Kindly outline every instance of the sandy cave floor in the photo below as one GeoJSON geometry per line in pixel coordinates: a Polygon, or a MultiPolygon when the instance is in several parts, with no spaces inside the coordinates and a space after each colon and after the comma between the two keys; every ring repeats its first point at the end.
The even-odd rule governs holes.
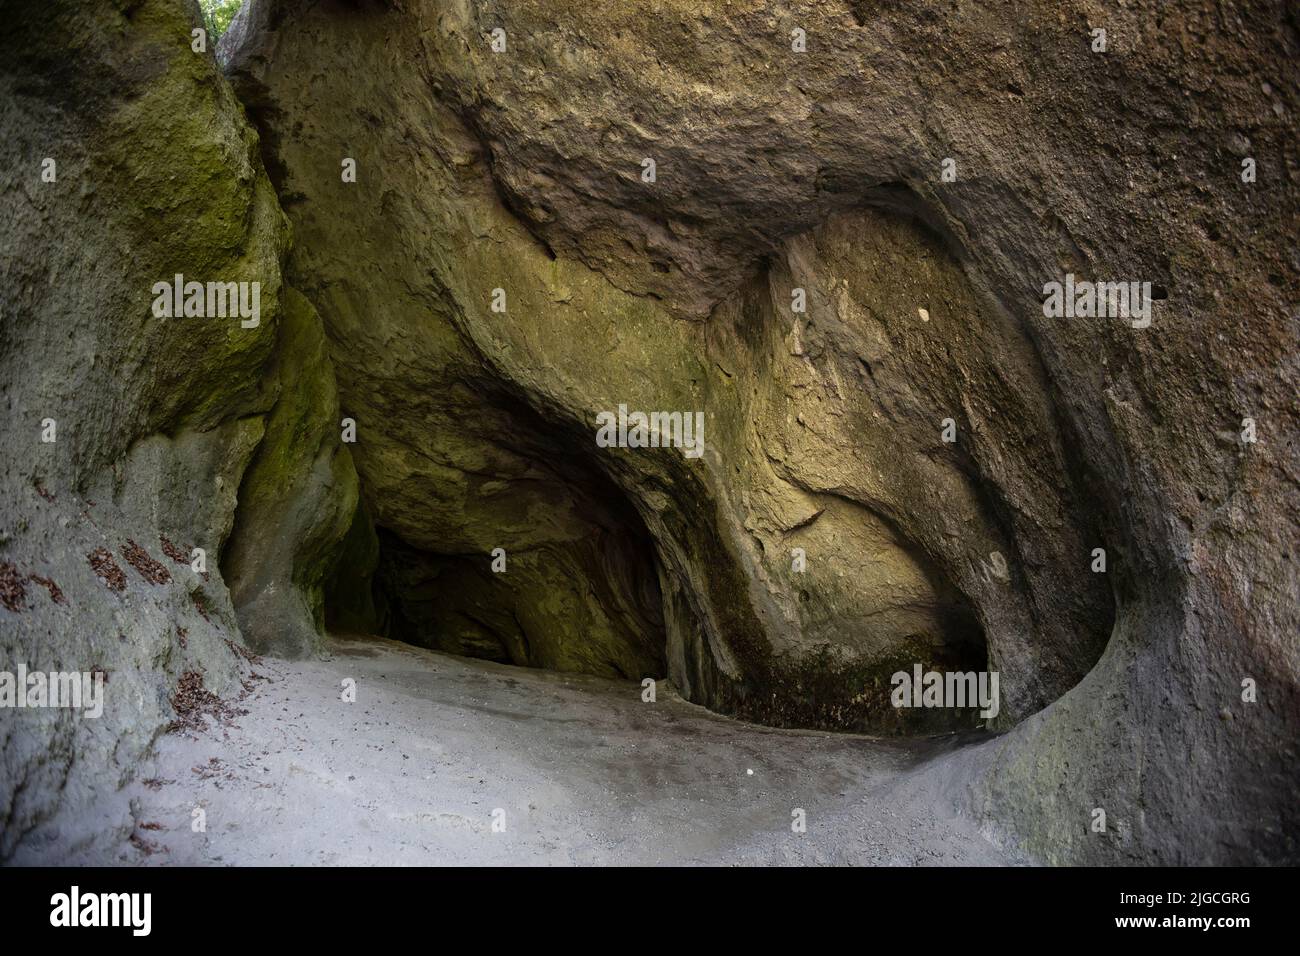
{"type": "Polygon", "coordinates": [[[987,842],[969,821],[954,816],[918,767],[955,744],[951,739],[900,742],[843,734],[778,730],[732,721],[685,702],[660,681],[657,703],[643,703],[639,683],[560,674],[463,659],[383,639],[334,639],[325,660],[294,662],[264,659],[254,664],[256,690],[237,705],[248,713],[194,734],[174,733],[159,738],[154,757],[128,789],[137,830],[107,861],[155,865],[674,864],[1001,864],[1022,862],[987,842]],[[791,832],[793,809],[806,810],[807,832],[791,832]],[[356,680],[356,703],[340,700],[344,678],[356,680]],[[195,806],[206,812],[205,833],[191,828],[195,806]],[[493,810],[504,810],[505,832],[493,832],[493,810]]]}

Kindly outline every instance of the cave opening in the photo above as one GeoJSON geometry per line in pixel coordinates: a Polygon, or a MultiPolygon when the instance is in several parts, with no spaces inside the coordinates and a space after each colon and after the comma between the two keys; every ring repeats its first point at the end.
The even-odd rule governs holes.
{"type": "Polygon", "coordinates": [[[333,627],[376,634],[429,649],[506,664],[626,680],[661,679],[667,675],[665,627],[659,568],[653,539],[627,495],[597,467],[586,444],[591,436],[547,421],[519,398],[486,386],[478,393],[493,406],[476,420],[498,468],[458,473],[453,494],[461,495],[454,509],[431,508],[423,515],[389,514],[381,502],[367,501],[367,484],[362,474],[362,501],[335,581],[326,593],[326,622],[333,627]]]}
{"type": "MultiPolygon", "coordinates": [[[[327,625],[364,604],[363,630],[420,647],[504,664],[627,680],[672,677],[687,699],[723,713],[775,726],[911,735],[971,729],[1000,716],[1003,729],[1053,701],[1080,679],[1098,658],[1063,625],[1043,626],[1036,568],[1013,547],[1021,536],[1001,486],[1029,480],[1005,467],[985,468],[977,446],[934,455],[873,493],[825,482],[809,462],[827,464],[826,451],[812,444],[782,458],[775,486],[816,501],[815,516],[788,527],[761,515],[738,540],[730,516],[715,513],[712,489],[677,459],[636,472],[601,456],[592,434],[568,409],[478,369],[420,409],[418,426],[395,426],[389,440],[415,452],[410,490],[395,482],[382,455],[356,459],[364,504],[358,514],[360,560],[343,560],[346,575],[365,567],[364,588],[337,582],[326,595],[327,625]],[[972,560],[951,550],[918,491],[939,481],[956,518],[983,529],[990,549],[972,560]],[[944,699],[936,706],[923,690],[932,673],[987,688],[998,669],[1005,705],[944,699]],[[815,578],[788,568],[790,548],[815,556],[815,578]],[[662,482],[662,490],[642,493],[645,480],[662,482]]],[[[939,376],[917,379],[910,369],[934,366],[934,338],[888,326],[879,335],[851,310],[834,343],[810,319],[800,334],[816,360],[842,366],[848,380],[865,367],[864,392],[885,399],[861,403],[841,447],[887,447],[901,435],[922,446],[929,419],[893,398],[924,387],[927,413],[957,404],[953,385],[939,376]]],[[[853,266],[854,293],[879,314],[906,314],[911,301],[891,284],[872,282],[873,270],[905,253],[931,264],[928,281],[958,300],[977,301],[961,268],[960,247],[908,189],[883,187],[874,195],[867,224],[842,218],[817,231],[818,254],[853,266]]],[[[779,309],[770,302],[770,278],[744,286],[713,318],[715,326],[731,322],[764,373],[800,383],[801,367],[763,364],[781,353],[779,309]]],[[[988,328],[956,328],[973,351],[990,357],[982,385],[999,396],[1006,341],[1016,342],[1026,382],[1040,381],[1039,358],[1008,316],[990,306],[988,328]]],[[[1024,400],[1024,419],[1001,424],[1041,436],[1060,426],[1049,404],[1024,400]]],[[[394,422],[410,419],[406,405],[372,409],[394,422]]]]}

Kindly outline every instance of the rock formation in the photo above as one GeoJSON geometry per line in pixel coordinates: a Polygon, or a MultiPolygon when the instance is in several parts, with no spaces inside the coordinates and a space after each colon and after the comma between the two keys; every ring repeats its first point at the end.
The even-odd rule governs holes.
{"type": "Polygon", "coordinates": [[[999,735],[935,761],[930,770],[991,838],[1049,862],[1269,863],[1297,859],[1297,484],[1296,22],[1282,4],[964,4],[924,8],[862,2],[592,4],[563,0],[249,0],[214,55],[191,49],[198,13],[186,2],[18,3],[17,30],[4,40],[3,357],[6,424],[3,651],[36,667],[89,661],[131,687],[90,731],[65,714],[19,725],[5,716],[0,855],[70,837],[59,829],[110,767],[120,776],[166,719],[169,688],[196,667],[219,694],[233,689],[233,642],[282,657],[317,653],[328,625],[511,663],[634,679],[667,677],[690,701],[761,724],[907,734],[974,726],[976,714],[891,707],[891,674],[921,668],[1000,674],[999,735]],[[174,277],[261,282],[261,323],[152,316],[150,288],[174,277]],[[1044,288],[1065,279],[1149,283],[1151,318],[1048,316],[1044,288]],[[700,455],[675,447],[601,447],[600,416],[622,410],[702,421],[700,455]],[[85,557],[98,547],[129,569],[116,591],[85,557]],[[48,597],[32,575],[57,581],[65,602],[48,597]],[[190,568],[193,547],[207,551],[206,578],[190,568]],[[1088,826],[1097,807],[1111,822],[1103,835],[1088,826]]]}

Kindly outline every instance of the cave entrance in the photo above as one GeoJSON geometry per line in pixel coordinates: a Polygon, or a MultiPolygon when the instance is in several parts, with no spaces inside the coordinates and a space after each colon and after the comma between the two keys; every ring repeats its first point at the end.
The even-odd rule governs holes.
{"type": "Polygon", "coordinates": [[[383,476],[367,481],[362,461],[362,499],[336,580],[326,596],[326,624],[344,630],[373,633],[422,647],[509,664],[638,681],[666,676],[666,641],[659,567],[652,538],[626,495],[593,463],[588,433],[571,432],[546,421],[513,396],[496,394],[476,418],[475,446],[466,446],[462,435],[436,451],[443,465],[437,481],[425,480],[415,489],[390,492],[383,476]]]}
{"type": "Polygon", "coordinates": [[[500,548],[481,554],[444,554],[417,548],[389,529],[377,528],[378,556],[373,587],[381,634],[404,642],[464,656],[517,665],[624,679],[662,678],[666,673],[664,623],[657,571],[649,538],[627,525],[620,527],[592,527],[585,537],[518,549],[500,548]]]}

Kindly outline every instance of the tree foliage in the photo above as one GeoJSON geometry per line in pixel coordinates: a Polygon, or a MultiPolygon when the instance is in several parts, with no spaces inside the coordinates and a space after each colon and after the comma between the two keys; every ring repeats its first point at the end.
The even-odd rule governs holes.
{"type": "Polygon", "coordinates": [[[231,21],[242,5],[243,0],[199,0],[205,26],[208,32],[210,42],[215,44],[228,28],[231,21]]]}

